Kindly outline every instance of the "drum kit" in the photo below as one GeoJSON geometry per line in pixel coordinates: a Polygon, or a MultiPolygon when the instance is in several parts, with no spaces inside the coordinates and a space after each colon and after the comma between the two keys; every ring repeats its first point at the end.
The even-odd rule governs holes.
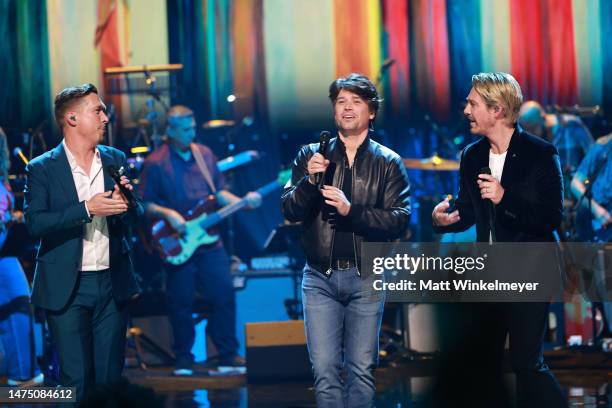
{"type": "Polygon", "coordinates": [[[460,166],[460,162],[456,160],[445,159],[440,157],[437,153],[432,156],[424,159],[403,159],[404,164],[407,169],[419,170],[432,171],[455,171],[459,170],[460,166]]]}
{"type": "Polygon", "coordinates": [[[411,183],[416,187],[414,196],[413,209],[417,219],[411,224],[411,240],[423,242],[434,241],[439,238],[433,231],[431,224],[431,213],[433,209],[449,192],[444,190],[449,187],[447,182],[455,176],[460,167],[460,161],[441,157],[438,153],[434,153],[432,156],[420,159],[412,158],[404,158],[403,163],[409,172],[418,172],[414,174],[410,174],[411,183]]]}

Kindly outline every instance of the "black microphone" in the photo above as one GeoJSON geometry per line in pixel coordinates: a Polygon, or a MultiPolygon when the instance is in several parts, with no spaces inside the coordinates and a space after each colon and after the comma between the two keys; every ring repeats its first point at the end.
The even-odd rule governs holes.
{"type": "MultiPolygon", "coordinates": [[[[329,131],[322,131],[320,134],[320,140],[318,152],[320,154],[325,158],[326,151],[330,141],[331,135],[329,131]]],[[[315,174],[315,184],[320,187],[323,181],[323,177],[324,173],[323,172],[319,172],[315,174]]]]}
{"type": "Polygon", "coordinates": [[[491,175],[492,173],[490,167],[484,167],[480,169],[478,174],[486,174],[491,175]]]}
{"type": "MultiPolygon", "coordinates": [[[[492,201],[489,199],[487,199],[487,207],[489,218],[489,222],[491,230],[492,241],[494,242],[496,241],[495,222],[495,208],[492,201]]],[[[492,173],[490,167],[484,167],[480,169],[478,174],[486,174],[491,175],[492,173]]]]}
{"type": "Polygon", "coordinates": [[[125,170],[123,166],[118,169],[113,165],[109,165],[107,168],[108,173],[115,182],[119,188],[120,192],[121,192],[128,202],[128,207],[133,208],[137,206],[138,204],[133,192],[121,184],[121,176],[125,175],[125,170]]]}

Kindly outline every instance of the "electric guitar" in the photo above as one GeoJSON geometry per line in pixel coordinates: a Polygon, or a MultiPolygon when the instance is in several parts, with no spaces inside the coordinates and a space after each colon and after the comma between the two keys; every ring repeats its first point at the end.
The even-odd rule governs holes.
{"type": "MultiPolygon", "coordinates": [[[[215,226],[228,217],[248,205],[246,198],[225,206],[216,211],[216,197],[211,195],[201,201],[185,215],[185,234],[179,235],[164,218],[156,222],[152,225],[151,233],[155,246],[159,249],[161,257],[167,262],[173,265],[180,265],[186,262],[200,246],[214,244],[220,239],[220,235],[215,226]]],[[[267,195],[284,185],[291,176],[291,169],[280,172],[278,179],[256,190],[262,197],[267,195]]]]}

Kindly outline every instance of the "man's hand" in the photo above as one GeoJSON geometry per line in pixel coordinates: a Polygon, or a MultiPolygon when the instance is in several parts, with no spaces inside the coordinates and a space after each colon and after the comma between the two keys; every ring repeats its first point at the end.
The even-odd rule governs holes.
{"type": "Polygon", "coordinates": [[[332,206],[336,208],[338,213],[343,216],[347,216],[350,210],[351,204],[347,199],[343,191],[333,186],[325,185],[321,188],[321,192],[325,199],[325,203],[332,206]]]}
{"type": "Polygon", "coordinates": [[[477,182],[480,189],[481,197],[484,199],[490,199],[496,206],[500,203],[503,197],[505,191],[500,182],[491,175],[487,174],[479,174],[477,182]]]}
{"type": "Polygon", "coordinates": [[[11,221],[14,222],[19,223],[23,223],[25,220],[23,211],[19,210],[14,210],[16,211],[12,211],[11,216],[11,221]]]}
{"type": "Polygon", "coordinates": [[[604,229],[608,228],[612,223],[612,217],[610,213],[604,207],[597,203],[593,199],[592,204],[592,209],[593,215],[596,221],[600,223],[604,229]]]}
{"type": "Polygon", "coordinates": [[[114,191],[108,191],[94,195],[91,199],[86,201],[87,208],[91,216],[108,216],[117,215],[126,212],[128,208],[127,204],[121,199],[113,198],[114,191]]]}
{"type": "Polygon", "coordinates": [[[315,173],[324,173],[329,165],[330,161],[324,158],[324,156],[319,153],[317,153],[311,157],[307,164],[307,169],[309,176],[309,181],[311,184],[315,184],[315,173]]]}
{"type": "Polygon", "coordinates": [[[455,223],[460,220],[459,212],[458,209],[448,214],[446,211],[450,206],[449,198],[445,198],[445,199],[434,207],[432,214],[432,218],[434,225],[439,226],[447,226],[455,223]]]}
{"type": "Polygon", "coordinates": [[[261,205],[262,201],[262,197],[260,193],[256,192],[250,192],[246,194],[245,198],[247,202],[247,209],[253,209],[257,208],[261,205]]]}
{"type": "MultiPolygon", "coordinates": [[[[119,188],[115,183],[115,186],[112,195],[112,199],[119,200],[121,200],[127,204],[128,204],[128,200],[124,197],[119,188]]],[[[133,186],[130,183],[126,176],[121,176],[120,180],[120,184],[124,186],[126,188],[131,191],[133,190],[133,186]]]]}
{"type": "Polygon", "coordinates": [[[186,231],[186,222],[184,218],[181,214],[176,211],[172,209],[165,209],[164,216],[166,220],[170,225],[178,234],[182,236],[186,231]]]}

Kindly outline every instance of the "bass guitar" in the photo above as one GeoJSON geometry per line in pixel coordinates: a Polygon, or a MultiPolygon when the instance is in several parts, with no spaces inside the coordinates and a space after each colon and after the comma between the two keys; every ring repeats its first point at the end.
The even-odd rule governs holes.
{"type": "MultiPolygon", "coordinates": [[[[242,198],[215,211],[217,204],[215,196],[211,195],[201,201],[185,215],[185,234],[179,235],[164,218],[154,223],[151,230],[151,235],[155,245],[159,250],[162,258],[167,262],[173,265],[180,265],[186,263],[200,246],[208,246],[214,244],[220,239],[220,235],[215,226],[225,219],[248,205],[246,198],[242,198]]],[[[277,180],[271,182],[256,190],[262,197],[267,195],[284,185],[291,176],[291,169],[280,172],[277,180]]]]}

